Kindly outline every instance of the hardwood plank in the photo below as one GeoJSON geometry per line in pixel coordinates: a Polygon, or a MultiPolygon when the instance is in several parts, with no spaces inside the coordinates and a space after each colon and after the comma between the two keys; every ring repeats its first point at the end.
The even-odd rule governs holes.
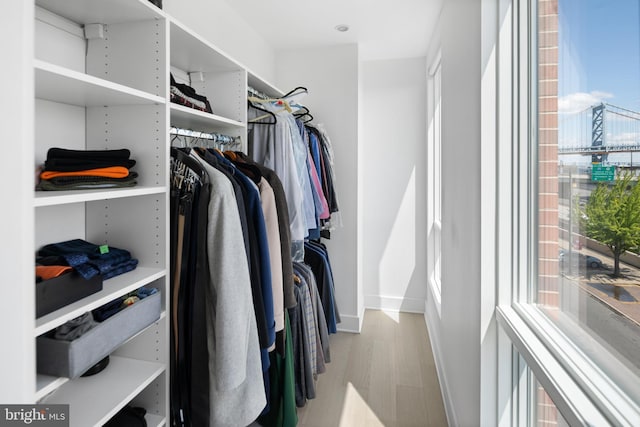
{"type": "Polygon", "coordinates": [[[359,389],[365,389],[369,388],[373,346],[373,338],[361,335],[353,335],[352,342],[349,353],[345,357],[349,358],[345,373],[344,384],[350,383],[359,389]]]}
{"type": "MultiPolygon", "coordinates": [[[[419,387],[423,386],[420,371],[421,358],[426,355],[420,350],[425,350],[424,346],[420,346],[421,327],[416,321],[420,315],[404,313],[400,313],[400,326],[396,335],[395,345],[397,349],[398,361],[397,368],[398,384],[419,387]]],[[[423,323],[422,329],[426,329],[423,323]]]]}
{"type": "Polygon", "coordinates": [[[421,387],[398,385],[396,389],[398,414],[397,423],[398,427],[425,427],[430,426],[425,405],[425,396],[421,387]]]}
{"type": "Polygon", "coordinates": [[[374,342],[370,378],[370,386],[367,400],[375,415],[387,425],[395,421],[397,416],[396,409],[396,389],[397,379],[395,365],[396,367],[396,349],[386,341],[376,340],[374,342]]]}
{"type": "Polygon", "coordinates": [[[345,427],[372,426],[376,427],[425,426],[442,427],[447,425],[446,417],[428,334],[423,316],[419,314],[389,313],[368,310],[365,314],[362,334],[339,333],[331,336],[331,350],[332,362],[327,365],[327,371],[319,376],[316,386],[317,397],[298,411],[299,427],[323,427],[334,426],[345,427]]]}

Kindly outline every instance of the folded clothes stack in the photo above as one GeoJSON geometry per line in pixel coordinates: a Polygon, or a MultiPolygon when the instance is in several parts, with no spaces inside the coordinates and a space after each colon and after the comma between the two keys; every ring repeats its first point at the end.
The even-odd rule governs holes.
{"type": "Polygon", "coordinates": [[[171,102],[209,113],[213,113],[207,97],[199,94],[190,86],[185,84],[177,83],[171,73],[170,78],[170,98],[171,102]]]}
{"type": "Polygon", "coordinates": [[[67,241],[51,244],[42,247],[38,252],[39,258],[36,262],[41,265],[67,265],[71,267],[86,279],[90,279],[98,274],[102,275],[104,280],[108,279],[135,269],[138,263],[137,259],[132,258],[130,253],[126,250],[106,245],[96,245],[80,239],[75,239],[67,241]]]}
{"type": "Polygon", "coordinates": [[[49,148],[45,162],[44,169],[40,174],[40,182],[38,186],[40,190],[71,190],[130,187],[137,185],[137,172],[129,170],[137,163],[131,158],[129,149],[105,150],[72,150],[60,148],[49,148]]]}

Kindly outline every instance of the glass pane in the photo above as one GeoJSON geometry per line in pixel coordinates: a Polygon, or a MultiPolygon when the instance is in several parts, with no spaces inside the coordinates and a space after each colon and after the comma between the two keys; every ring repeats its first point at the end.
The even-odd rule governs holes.
{"type": "Polygon", "coordinates": [[[537,0],[537,91],[538,103],[537,126],[537,163],[538,278],[534,295],[535,303],[617,381],[637,376],[640,371],[640,186],[636,186],[640,168],[640,0],[537,0]],[[611,366],[620,361],[624,366],[611,366]]]}
{"type": "Polygon", "coordinates": [[[441,223],[441,140],[442,142],[441,133],[441,68],[438,64],[433,78],[434,80],[434,105],[435,103],[434,113],[434,174],[433,178],[434,182],[434,210],[435,208],[434,219],[437,223],[441,223]]]}
{"type": "Polygon", "coordinates": [[[544,389],[531,373],[533,379],[532,384],[533,389],[531,392],[532,399],[530,412],[533,419],[531,421],[531,426],[540,427],[568,427],[569,425],[562,416],[553,402],[544,389]]]}
{"type": "Polygon", "coordinates": [[[439,61],[434,67],[430,82],[431,86],[432,117],[429,121],[430,125],[429,144],[429,152],[430,160],[429,164],[431,172],[429,188],[431,224],[430,239],[430,251],[433,262],[432,267],[432,282],[437,292],[440,293],[441,280],[441,241],[442,199],[441,158],[441,146],[442,142],[441,123],[441,67],[439,61]]]}

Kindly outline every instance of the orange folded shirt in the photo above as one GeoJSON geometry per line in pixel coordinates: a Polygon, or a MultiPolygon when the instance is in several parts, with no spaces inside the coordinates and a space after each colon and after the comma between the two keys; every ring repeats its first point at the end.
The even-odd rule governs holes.
{"type": "Polygon", "coordinates": [[[40,178],[46,180],[58,177],[87,176],[114,178],[125,178],[129,175],[129,171],[126,167],[118,166],[114,166],[112,167],[99,168],[80,171],[67,172],[51,171],[45,171],[40,174],[40,178]]]}
{"type": "Polygon", "coordinates": [[[40,277],[44,280],[48,280],[59,276],[73,269],[69,266],[59,266],[53,265],[51,266],[35,266],[36,275],[40,277]]]}

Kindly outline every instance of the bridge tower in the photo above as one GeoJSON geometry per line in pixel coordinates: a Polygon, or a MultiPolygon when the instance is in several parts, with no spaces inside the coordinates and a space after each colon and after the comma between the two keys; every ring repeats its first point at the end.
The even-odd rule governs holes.
{"type": "MultiPolygon", "coordinates": [[[[604,145],[605,133],[605,123],[604,116],[606,109],[604,102],[592,107],[592,147],[600,147],[604,145]]],[[[592,164],[600,164],[607,159],[607,154],[592,154],[592,164]]]]}

